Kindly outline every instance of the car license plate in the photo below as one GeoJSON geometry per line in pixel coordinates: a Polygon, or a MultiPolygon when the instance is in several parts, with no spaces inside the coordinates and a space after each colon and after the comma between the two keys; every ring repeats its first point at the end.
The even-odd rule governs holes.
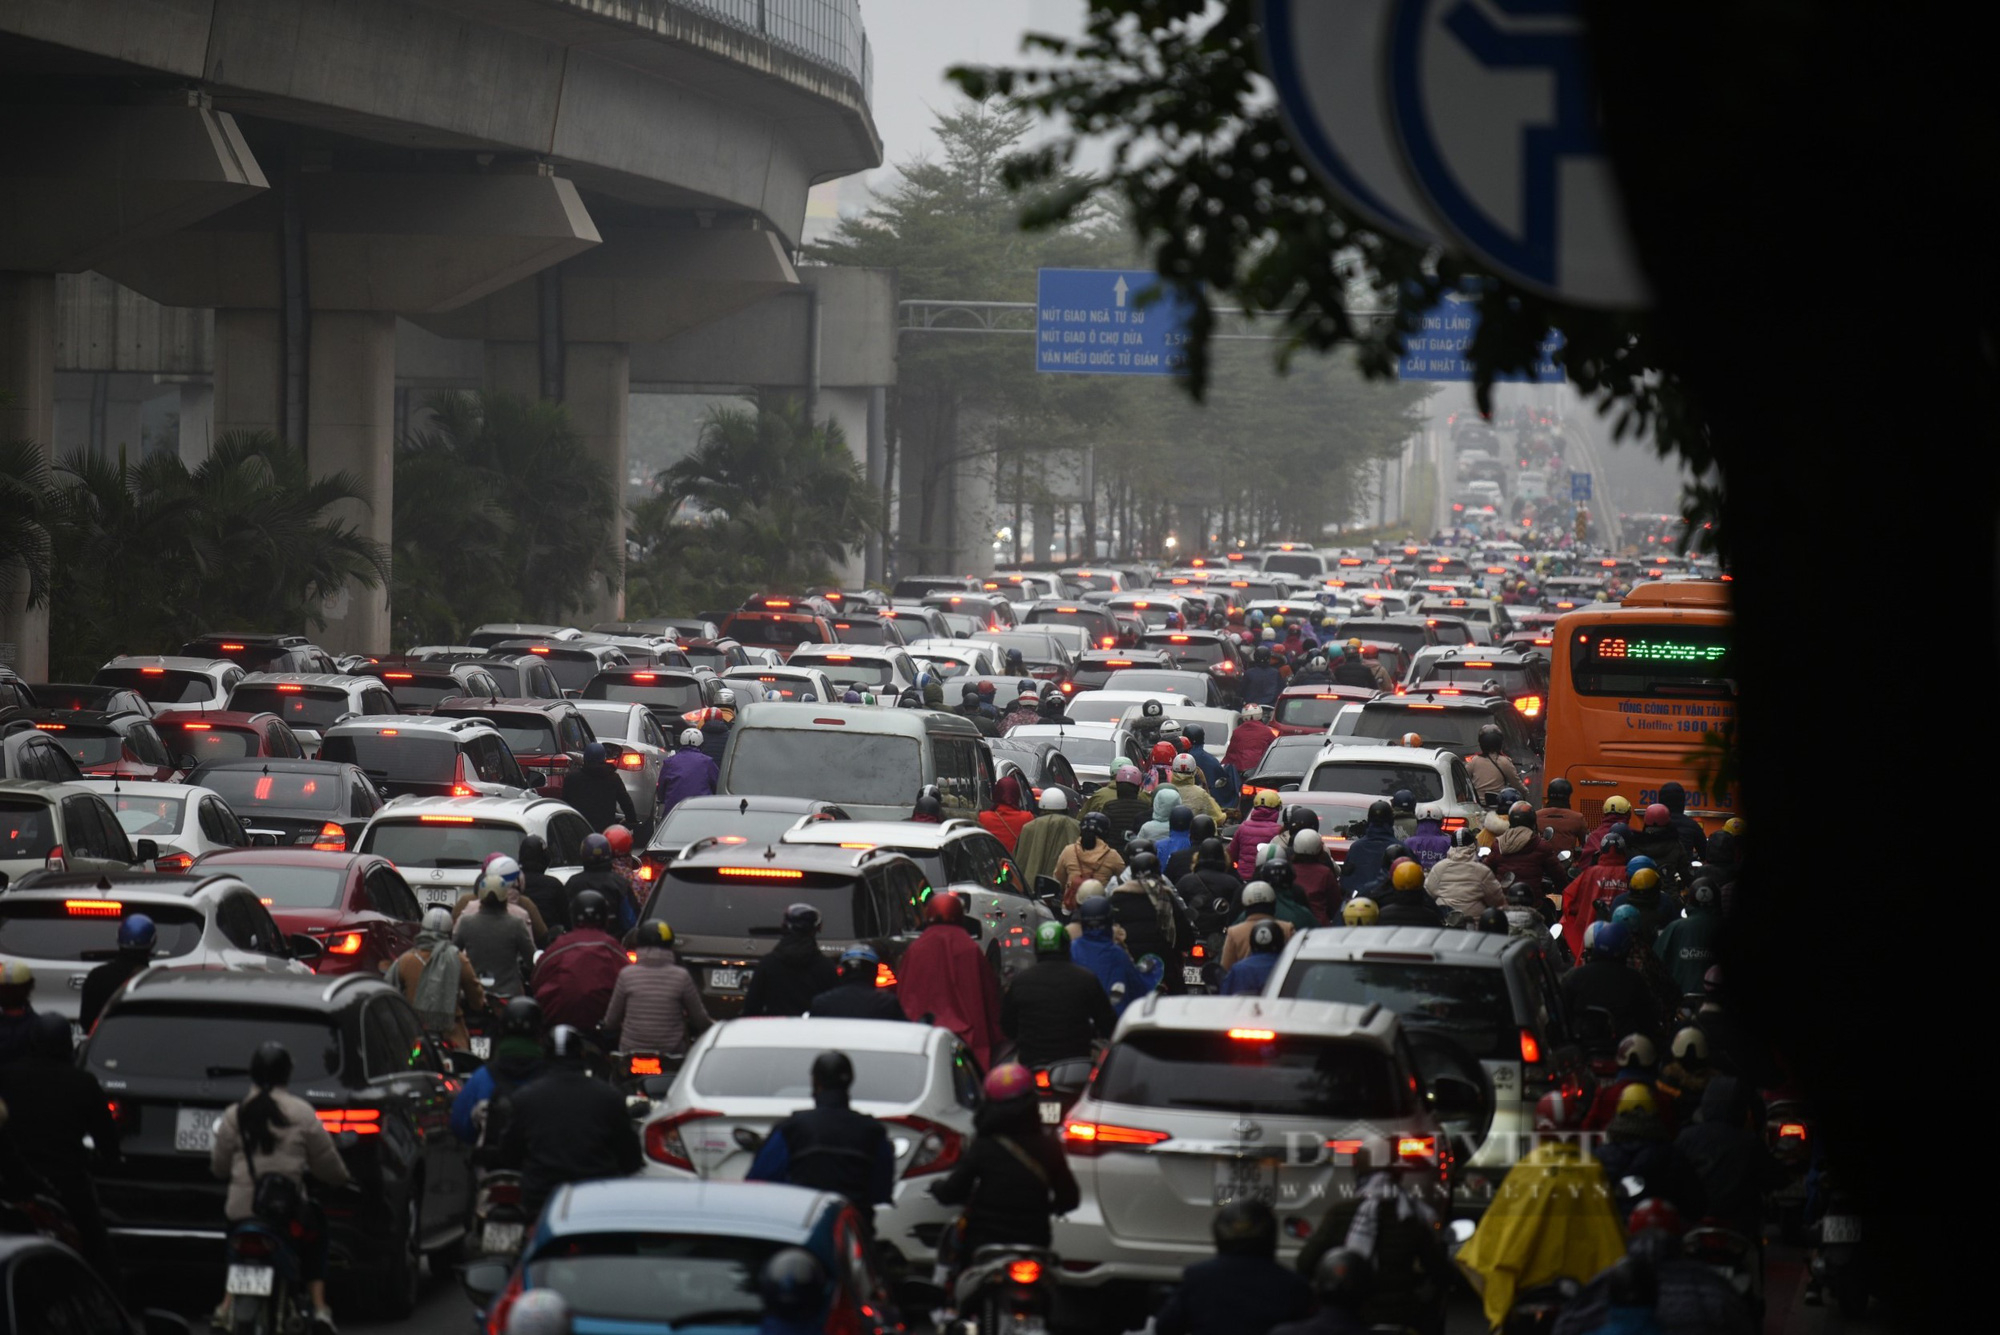
{"type": "Polygon", "coordinates": [[[424,886],[419,888],[421,900],[427,907],[432,906],[454,907],[459,896],[458,888],[449,886],[424,886]]]}
{"type": "Polygon", "coordinates": [[[273,1267],[232,1264],[227,1269],[226,1292],[235,1295],[266,1297],[272,1293],[274,1277],[273,1267]]]}
{"type": "Polygon", "coordinates": [[[1062,1107],[1060,1101],[1054,1100],[1041,1100],[1039,1104],[1039,1114],[1041,1123],[1049,1125],[1059,1125],[1062,1119],[1062,1107]]]}
{"type": "Polygon", "coordinates": [[[1214,1182],[1214,1204],[1218,1207],[1240,1200],[1259,1199],[1269,1203],[1276,1199],[1277,1165],[1275,1161],[1260,1159],[1226,1159],[1217,1161],[1214,1182]]]}
{"type": "Polygon", "coordinates": [[[712,988],[722,990],[737,990],[741,985],[741,971],[737,969],[710,969],[709,974],[709,983],[712,988]]]}
{"type": "Polygon", "coordinates": [[[182,1107],[177,1109],[174,1137],[174,1147],[178,1152],[207,1153],[213,1150],[215,1127],[219,1115],[215,1109],[182,1107]]]}
{"type": "Polygon", "coordinates": [[[489,1059],[491,1052],[492,1041],[489,1036],[481,1035],[474,1035],[469,1038],[469,1049],[474,1056],[482,1060],[489,1059]]]}
{"type": "Polygon", "coordinates": [[[1194,986],[1204,985],[1203,967],[1196,965],[1183,965],[1183,980],[1185,985],[1194,986]]]}
{"type": "Polygon", "coordinates": [[[1821,1245],[1855,1244],[1861,1240],[1861,1221],[1859,1217],[1849,1216],[1825,1216],[1821,1222],[1821,1245]]]}
{"type": "Polygon", "coordinates": [[[520,1251],[524,1236],[524,1225],[519,1223],[488,1223],[481,1229],[480,1250],[487,1255],[507,1255],[520,1251]]]}

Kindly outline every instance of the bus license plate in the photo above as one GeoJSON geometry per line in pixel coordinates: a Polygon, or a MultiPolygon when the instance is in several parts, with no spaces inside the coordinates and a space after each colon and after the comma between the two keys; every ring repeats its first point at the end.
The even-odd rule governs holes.
{"type": "Polygon", "coordinates": [[[1239,1200],[1259,1199],[1269,1203],[1276,1199],[1277,1164],[1273,1161],[1258,1159],[1227,1159],[1217,1161],[1214,1182],[1214,1203],[1218,1208],[1239,1200]]]}
{"type": "Polygon", "coordinates": [[[215,1124],[219,1115],[214,1109],[181,1107],[176,1110],[174,1145],[177,1152],[210,1153],[214,1147],[215,1124]]]}
{"type": "Polygon", "coordinates": [[[741,985],[741,971],[736,969],[711,969],[709,975],[710,987],[720,990],[737,990],[741,985]]]}
{"type": "Polygon", "coordinates": [[[267,1297],[273,1292],[274,1272],[273,1267],[231,1264],[227,1270],[226,1291],[232,1295],[267,1297]]]}

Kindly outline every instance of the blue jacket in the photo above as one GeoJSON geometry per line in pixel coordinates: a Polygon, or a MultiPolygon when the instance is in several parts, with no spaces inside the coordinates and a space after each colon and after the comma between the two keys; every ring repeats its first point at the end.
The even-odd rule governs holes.
{"type": "Polygon", "coordinates": [[[1254,664],[1243,672],[1243,699],[1246,704],[1274,705],[1283,688],[1284,678],[1274,666],[1254,664]]]}
{"type": "Polygon", "coordinates": [[[1360,836],[1353,840],[1346,855],[1340,883],[1342,891],[1350,897],[1357,895],[1371,895],[1387,881],[1386,851],[1397,839],[1392,823],[1376,824],[1371,822],[1360,836]]]}
{"type": "Polygon", "coordinates": [[[1071,960],[1095,975],[1108,994],[1116,983],[1123,982],[1126,986],[1125,999],[1115,1008],[1120,1012],[1134,1000],[1152,990],[1154,983],[1138,970],[1128,953],[1115,941],[1109,928],[1088,929],[1071,944],[1071,960]]]}
{"type": "Polygon", "coordinates": [[[1223,979],[1220,988],[1220,995],[1256,995],[1263,991],[1280,957],[1274,953],[1250,954],[1232,967],[1223,979]]]}

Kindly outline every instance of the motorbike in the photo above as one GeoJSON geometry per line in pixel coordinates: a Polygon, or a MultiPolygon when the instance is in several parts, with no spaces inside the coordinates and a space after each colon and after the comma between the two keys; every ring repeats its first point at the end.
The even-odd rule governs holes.
{"type": "Polygon", "coordinates": [[[643,1118],[651,1112],[654,1100],[665,1096],[685,1061],[686,1052],[665,1054],[649,1051],[611,1053],[612,1082],[626,1098],[628,1110],[634,1118],[643,1118]]]}
{"type": "Polygon", "coordinates": [[[1058,1259],[1052,1251],[1010,1244],[981,1247],[954,1281],[954,1296],[960,1316],[954,1324],[961,1335],[1043,1335],[1052,1328],[1058,1259]]]}
{"type": "Polygon", "coordinates": [[[480,1173],[475,1199],[473,1221],[466,1248],[468,1260],[492,1259],[511,1261],[518,1253],[525,1239],[528,1222],[522,1203],[522,1186],[520,1173],[511,1170],[491,1169],[480,1173]]]}
{"type": "Polygon", "coordinates": [[[1723,1277],[1743,1300],[1754,1323],[1761,1330],[1765,1305],[1763,1265],[1762,1255],[1756,1240],[1723,1226],[1705,1222],[1683,1234],[1683,1254],[1710,1267],[1723,1277]]]}
{"type": "Polygon", "coordinates": [[[1094,1061],[1090,1058],[1070,1058],[1034,1068],[1033,1075],[1037,1093],[1040,1120],[1043,1125],[1059,1126],[1069,1110],[1079,1099],[1087,1087],[1094,1068],[1094,1061]]]}
{"type": "Polygon", "coordinates": [[[1823,1212],[1809,1230],[1814,1247],[1810,1268],[1845,1317],[1856,1318],[1866,1311],[1874,1286],[1868,1254],[1864,1247],[1864,1224],[1855,1203],[1827,1173],[1821,1179],[1827,1197],[1823,1212]]]}
{"type": "Polygon", "coordinates": [[[294,1241],[300,1226],[296,1220],[282,1223],[253,1217],[232,1223],[226,1241],[225,1291],[228,1296],[228,1331],[233,1335],[302,1335],[313,1328],[313,1309],[294,1241]]]}

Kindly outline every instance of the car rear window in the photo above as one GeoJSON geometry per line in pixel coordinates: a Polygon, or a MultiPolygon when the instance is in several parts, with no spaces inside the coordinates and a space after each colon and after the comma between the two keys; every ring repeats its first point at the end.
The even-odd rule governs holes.
{"type": "Polygon", "coordinates": [[[80,768],[113,764],[123,759],[124,747],[122,736],[113,729],[98,725],[51,723],[43,723],[35,725],[67,752],[80,768]]]}
{"type": "Polygon", "coordinates": [[[1358,637],[1366,641],[1392,643],[1413,652],[1431,641],[1428,628],[1388,624],[1363,618],[1343,623],[1335,633],[1335,639],[1342,640],[1358,637]]]}
{"type": "Polygon", "coordinates": [[[781,614],[745,614],[730,617],[723,623],[722,634],[747,644],[789,646],[817,642],[824,638],[818,622],[812,618],[788,616],[781,614]]]}
{"type": "Polygon", "coordinates": [[[1030,610],[1026,619],[1029,624],[1052,624],[1076,626],[1085,630],[1095,638],[1115,636],[1117,631],[1116,624],[1107,613],[1078,608],[1069,610],[1044,608],[1030,610]]]}
{"type": "Polygon", "coordinates": [[[526,831],[514,823],[457,816],[435,815],[375,822],[364,833],[359,851],[383,856],[401,867],[468,869],[480,867],[488,856],[495,853],[517,856],[526,831]]]}
{"type": "Polygon", "coordinates": [[[1198,702],[1207,695],[1206,683],[1200,680],[1191,680],[1183,673],[1171,670],[1150,671],[1138,669],[1116,671],[1107,681],[1105,689],[1115,691],[1131,691],[1138,692],[1155,691],[1186,696],[1198,702]]]}
{"type": "Polygon", "coordinates": [[[226,863],[228,872],[239,877],[253,889],[267,907],[282,909],[337,907],[348,879],[345,868],[275,864],[258,864],[232,858],[226,863]]]}
{"type": "MultiPolygon", "coordinates": [[[[813,904],[822,914],[821,937],[826,940],[854,939],[857,902],[867,894],[864,884],[846,875],[806,872],[797,879],[760,880],[713,867],[682,870],[671,866],[661,874],[659,886],[649,902],[647,918],[668,920],[677,936],[751,937],[777,939],[787,906],[801,902],[813,904]]],[[[751,871],[763,872],[761,865],[751,871]]]]}
{"type": "Polygon", "coordinates": [[[650,847],[678,849],[703,838],[717,837],[727,844],[752,844],[760,847],[777,841],[780,836],[803,818],[801,811],[741,810],[733,803],[726,807],[698,806],[682,803],[673,809],[655,833],[650,847]]]}
{"type": "MultiPolygon", "coordinates": [[[[693,1092],[713,1097],[811,1099],[810,1070],[821,1050],[813,1048],[723,1047],[712,1048],[692,1073],[693,1092]]],[[[894,1103],[911,1103],[922,1096],[927,1083],[928,1063],[924,1054],[848,1049],[855,1077],[849,1096],[855,1100],[894,1103]]]]}
{"type": "MultiPolygon", "coordinates": [[[[117,900],[81,892],[76,900],[0,898],[0,955],[29,959],[87,961],[109,960],[117,951],[117,936],[126,908],[117,900]]],[[[155,958],[179,957],[193,951],[203,935],[204,915],[196,907],[168,904],[146,904],[142,911],[153,919],[158,930],[155,958]]]]}
{"type": "Polygon", "coordinates": [[[811,729],[739,727],[735,730],[721,789],[730,793],[813,799],[860,805],[907,805],[915,802],[915,788],[922,786],[921,750],[916,737],[863,731],[852,727],[811,729]]]}
{"type": "Polygon", "coordinates": [[[253,713],[265,712],[275,714],[293,726],[318,730],[331,726],[343,716],[356,712],[345,690],[289,684],[239,686],[231,693],[230,709],[253,713]]]}
{"type": "Polygon", "coordinates": [[[1163,650],[1176,663],[1205,665],[1223,662],[1224,652],[1220,642],[1204,639],[1175,639],[1170,636],[1146,636],[1141,642],[1145,647],[1163,650]]]}
{"type": "Polygon", "coordinates": [[[1503,690],[1511,691],[1528,687],[1533,684],[1528,670],[1523,666],[1495,663],[1478,666],[1461,663],[1434,662],[1423,670],[1425,680],[1459,683],[1482,683],[1490,681],[1503,690]]]}
{"type": "Polygon", "coordinates": [[[395,729],[337,734],[324,740],[319,758],[332,762],[354,764],[372,776],[402,782],[451,783],[457,774],[457,745],[443,738],[403,735],[395,729]]]}
{"type": "Polygon", "coordinates": [[[719,1234],[622,1233],[563,1235],[527,1268],[533,1285],[562,1294],[575,1316],[595,1322],[621,1323],[621,1328],[669,1329],[682,1325],[755,1329],[763,1318],[756,1278],[766,1261],[785,1244],[777,1240],[719,1234]]]}
{"type": "Polygon", "coordinates": [[[155,725],[168,750],[186,767],[212,760],[251,757],[261,753],[262,739],[260,732],[201,722],[163,722],[155,725]]]}
{"type": "Polygon", "coordinates": [[[120,1077],[155,1077],[228,1081],[232,1089],[246,1085],[251,1056],[263,1042],[279,1042],[292,1056],[295,1083],[339,1074],[343,1062],[339,1034],[333,1026],[300,1017],[297,1012],[245,1009],[233,1004],[229,1009],[112,1011],[99,1022],[89,1041],[87,1065],[95,1071],[120,1077]]]}
{"type": "Polygon", "coordinates": [[[1288,725],[1322,727],[1329,726],[1341,709],[1355,701],[1350,698],[1332,695],[1320,696],[1302,695],[1280,697],[1274,716],[1274,722],[1288,725]]]}
{"type": "MultiPolygon", "coordinates": [[[[729,666],[729,651],[721,648],[696,646],[685,646],[683,651],[690,664],[697,667],[706,667],[719,673],[729,666]]],[[[687,708],[695,707],[690,704],[687,708]]]]}
{"type": "Polygon", "coordinates": [[[336,812],[342,809],[345,793],[344,780],[337,774],[306,774],[277,771],[261,772],[251,769],[217,769],[191,776],[190,781],[214,791],[240,815],[247,817],[259,809],[336,812]]]}
{"type": "Polygon", "coordinates": [[[1426,745],[1464,752],[1477,752],[1479,728],[1494,720],[1485,710],[1458,709],[1387,701],[1366,703],[1357,713],[1352,735],[1393,740],[1411,732],[1419,733],[1426,745]]]}
{"type": "Polygon", "coordinates": [[[1264,558],[1263,569],[1268,572],[1311,577],[1317,577],[1324,573],[1325,560],[1319,556],[1300,553],[1271,553],[1264,558]]]}
{"type": "Polygon", "coordinates": [[[1314,769],[1308,788],[1314,791],[1348,792],[1392,796],[1400,789],[1408,789],[1418,802],[1439,801],[1444,795],[1441,776],[1434,766],[1383,761],[1336,760],[1314,769]]]}
{"type": "Polygon", "coordinates": [[[157,838],[171,836],[180,830],[185,809],[185,799],[147,795],[120,791],[101,795],[113,810],[120,825],[129,838],[157,838]]]}
{"type": "Polygon", "coordinates": [[[453,676],[396,670],[380,673],[381,679],[399,707],[406,709],[420,709],[432,707],[447,698],[465,694],[465,689],[453,676]]]}
{"type": "Polygon", "coordinates": [[[488,720],[502,736],[516,757],[554,755],[564,751],[557,738],[554,723],[542,713],[508,712],[468,708],[453,710],[443,717],[479,717],[488,720]]]}
{"type": "Polygon", "coordinates": [[[1393,1118],[1408,1111],[1412,1097],[1389,1055],[1372,1045],[1306,1035],[1246,1040],[1216,1031],[1145,1030],[1129,1035],[1109,1048],[1091,1093],[1099,1101],[1142,1107],[1230,1112],[1244,1115],[1355,1118],[1393,1118]]]}
{"type": "Polygon", "coordinates": [[[1503,969],[1497,966],[1457,965],[1364,959],[1351,961],[1299,961],[1283,976],[1279,996],[1362,1005],[1377,1003],[1401,1017],[1406,1027],[1435,1030],[1451,1037],[1477,1059],[1510,1059],[1519,1055],[1514,1013],[1503,969]]]}
{"type": "Polygon", "coordinates": [[[794,654],[789,661],[803,667],[811,667],[824,673],[835,686],[870,690],[886,685],[891,681],[893,673],[891,665],[883,660],[835,654],[794,654]]]}
{"type": "Polygon", "coordinates": [[[603,663],[595,654],[582,650],[549,649],[546,653],[537,653],[547,665],[560,686],[566,691],[573,690],[581,691],[586,684],[602,670],[603,663]]]}
{"type": "Polygon", "coordinates": [[[191,641],[180,648],[180,655],[188,657],[226,659],[240,665],[250,671],[260,671],[287,655],[289,650],[282,645],[266,644],[254,644],[218,639],[191,641]]]}
{"type": "Polygon", "coordinates": [[[883,645],[899,643],[886,628],[884,623],[871,621],[840,621],[832,624],[840,642],[867,645],[883,645]]]}
{"type": "Polygon", "coordinates": [[[55,823],[50,807],[43,802],[0,796],[0,858],[12,861],[44,859],[55,845],[55,823]]]}
{"type": "Polygon", "coordinates": [[[815,683],[811,679],[777,673],[767,673],[754,676],[730,676],[724,678],[724,684],[740,692],[748,691],[747,695],[738,698],[769,698],[774,692],[779,702],[799,702],[809,695],[817,701],[818,693],[815,683]]]}
{"type": "Polygon", "coordinates": [[[683,713],[702,707],[701,685],[697,680],[653,674],[631,674],[627,675],[598,675],[584,686],[583,695],[587,698],[643,704],[655,712],[683,713]]]}
{"type": "Polygon", "coordinates": [[[152,704],[161,705],[205,702],[215,697],[215,685],[204,674],[168,669],[106,668],[95,674],[94,683],[133,691],[152,704]]]}

